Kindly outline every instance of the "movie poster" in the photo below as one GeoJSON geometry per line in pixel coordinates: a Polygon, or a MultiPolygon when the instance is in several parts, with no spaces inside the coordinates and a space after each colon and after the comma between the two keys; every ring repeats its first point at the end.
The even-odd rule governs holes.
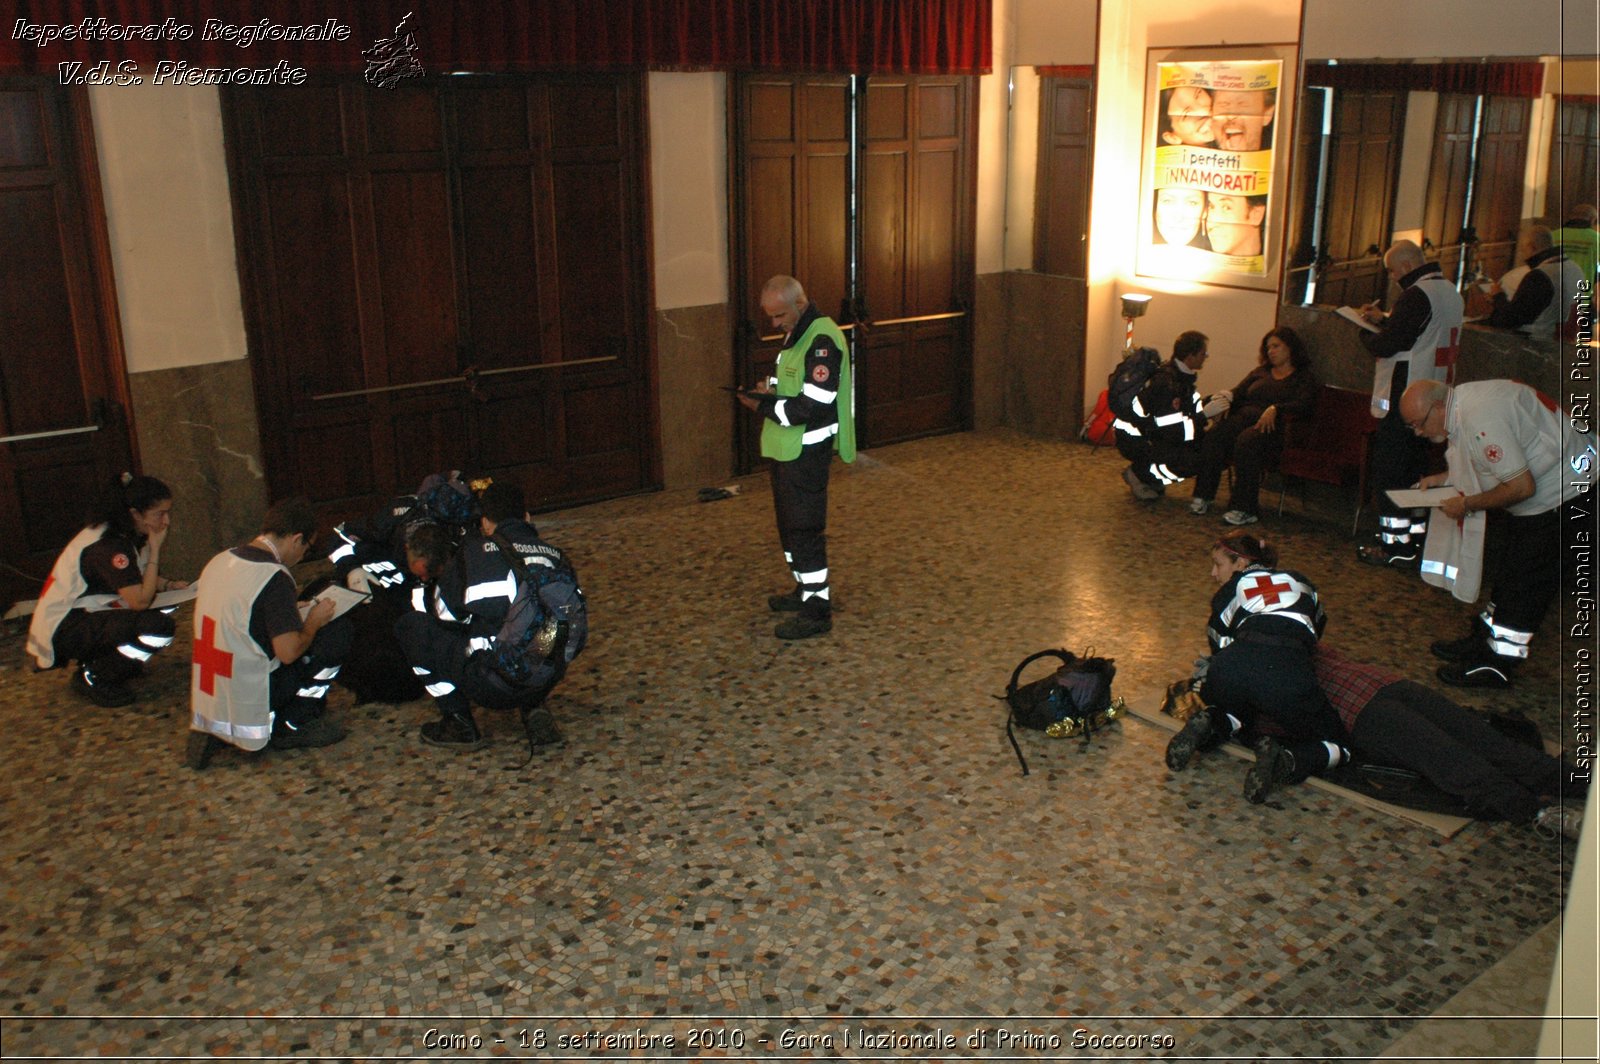
{"type": "Polygon", "coordinates": [[[1274,284],[1279,236],[1269,225],[1276,168],[1275,142],[1288,137],[1279,120],[1283,62],[1279,59],[1155,62],[1153,86],[1155,110],[1146,124],[1145,174],[1138,272],[1148,275],[1245,284],[1252,287],[1274,284]]]}

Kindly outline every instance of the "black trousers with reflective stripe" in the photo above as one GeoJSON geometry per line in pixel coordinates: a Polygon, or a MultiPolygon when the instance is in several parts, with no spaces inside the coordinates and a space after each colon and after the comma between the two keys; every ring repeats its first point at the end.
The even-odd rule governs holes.
{"type": "Polygon", "coordinates": [[[118,646],[132,644],[149,653],[158,653],[158,648],[138,643],[139,636],[146,635],[171,639],[175,633],[175,622],[170,615],[154,609],[139,610],[119,609],[91,612],[75,608],[63,618],[52,641],[57,667],[74,660],[89,668],[101,682],[114,683],[128,679],[136,670],[136,661],[116,651],[118,646]]]}
{"type": "MultiPolygon", "coordinates": [[[[1412,510],[1396,506],[1387,495],[1388,490],[1411,488],[1427,472],[1432,444],[1413,433],[1400,416],[1398,402],[1403,385],[1397,385],[1391,396],[1392,403],[1390,413],[1378,423],[1371,445],[1371,489],[1377,497],[1379,517],[1405,517],[1409,526],[1412,510]]],[[[1406,543],[1385,545],[1388,552],[1408,554],[1421,549],[1423,537],[1408,534],[1406,543]]],[[[1396,367],[1396,376],[1401,378],[1404,367],[1396,367]]]]}
{"type": "Polygon", "coordinates": [[[551,666],[526,686],[512,686],[490,666],[488,652],[468,656],[469,637],[467,632],[444,627],[420,612],[412,611],[402,616],[396,624],[395,631],[407,660],[414,666],[428,670],[429,676],[417,677],[426,684],[450,683],[456,690],[433,698],[442,715],[470,716],[473,703],[490,709],[511,709],[535,706],[543,702],[565,671],[551,666]]]}
{"type": "MultiPolygon", "coordinates": [[[[789,557],[793,571],[800,573],[818,572],[827,569],[826,533],[829,472],[833,454],[832,438],[802,449],[801,455],[790,461],[776,461],[771,464],[772,489],[780,544],[789,557]]],[[[829,598],[812,597],[803,600],[802,613],[816,617],[827,617],[832,614],[829,598]]],[[[802,591],[817,591],[819,586],[806,584],[802,591]]]]}
{"type": "Polygon", "coordinates": [[[318,680],[316,674],[342,665],[351,650],[354,626],[348,614],[319,629],[305,655],[292,664],[281,665],[269,675],[269,704],[280,721],[297,726],[307,720],[320,715],[326,709],[326,694],[315,698],[300,696],[300,689],[310,686],[329,686],[332,679],[318,680]]]}

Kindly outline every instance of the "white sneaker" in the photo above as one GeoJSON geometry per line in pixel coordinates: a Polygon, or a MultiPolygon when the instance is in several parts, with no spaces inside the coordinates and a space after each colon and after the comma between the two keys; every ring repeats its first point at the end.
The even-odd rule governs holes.
{"type": "Polygon", "coordinates": [[[1576,842],[1580,838],[1583,812],[1582,807],[1574,803],[1559,803],[1542,808],[1534,817],[1533,828],[1541,837],[1552,840],[1562,837],[1576,842]]]}
{"type": "Polygon", "coordinates": [[[1209,512],[1213,504],[1213,500],[1202,498],[1197,496],[1191,499],[1189,506],[1190,513],[1196,515],[1204,515],[1209,512]]]}
{"type": "Polygon", "coordinates": [[[1134,498],[1143,501],[1152,501],[1161,498],[1161,492],[1141,481],[1134,472],[1132,466],[1128,466],[1123,472],[1122,476],[1134,498]]]}
{"type": "Polygon", "coordinates": [[[1257,523],[1259,519],[1257,515],[1236,509],[1226,512],[1223,516],[1223,521],[1232,526],[1242,526],[1257,523]]]}

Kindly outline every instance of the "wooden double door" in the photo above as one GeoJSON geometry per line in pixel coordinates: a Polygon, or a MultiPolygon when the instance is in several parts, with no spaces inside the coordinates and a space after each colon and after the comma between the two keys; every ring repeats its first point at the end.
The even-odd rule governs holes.
{"type": "Polygon", "coordinates": [[[377,89],[352,76],[284,90],[254,89],[224,94],[224,112],[238,216],[247,320],[271,494],[306,494],[329,515],[353,512],[414,487],[427,473],[448,467],[520,481],[538,509],[651,488],[660,480],[648,328],[651,301],[642,80],[638,75],[463,76],[377,89]]]}
{"type": "Polygon", "coordinates": [[[58,552],[83,524],[91,505],[105,496],[115,475],[135,467],[126,416],[127,387],[93,137],[84,89],[65,90],[51,77],[0,78],[0,230],[4,255],[0,263],[0,599],[0,608],[18,598],[35,597],[58,552]]]}
{"type": "MultiPolygon", "coordinates": [[[[788,274],[800,279],[811,301],[848,330],[853,350],[858,441],[867,447],[971,427],[971,305],[974,297],[976,89],[974,79],[961,77],[814,77],[755,74],[731,78],[730,103],[736,374],[742,384],[768,375],[781,342],[759,310],[760,288],[771,275],[788,274]]],[[[739,419],[738,466],[747,471],[759,462],[757,433],[750,419],[739,419]]]]}

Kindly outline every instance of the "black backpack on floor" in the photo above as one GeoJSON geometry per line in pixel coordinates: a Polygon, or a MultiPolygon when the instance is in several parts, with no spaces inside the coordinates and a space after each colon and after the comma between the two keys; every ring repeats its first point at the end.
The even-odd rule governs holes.
{"type": "Polygon", "coordinates": [[[1088,649],[1082,657],[1063,649],[1046,649],[1025,657],[1013,671],[1004,698],[1008,705],[1007,733],[1025,777],[1030,772],[1014,735],[1013,724],[1040,731],[1053,738],[1066,738],[1081,735],[1086,745],[1092,732],[1122,715],[1124,708],[1121,700],[1112,698],[1111,687],[1115,672],[1114,659],[1094,656],[1088,649]],[[1052,656],[1061,662],[1056,671],[1025,684],[1020,683],[1021,674],[1032,662],[1052,656]]]}

